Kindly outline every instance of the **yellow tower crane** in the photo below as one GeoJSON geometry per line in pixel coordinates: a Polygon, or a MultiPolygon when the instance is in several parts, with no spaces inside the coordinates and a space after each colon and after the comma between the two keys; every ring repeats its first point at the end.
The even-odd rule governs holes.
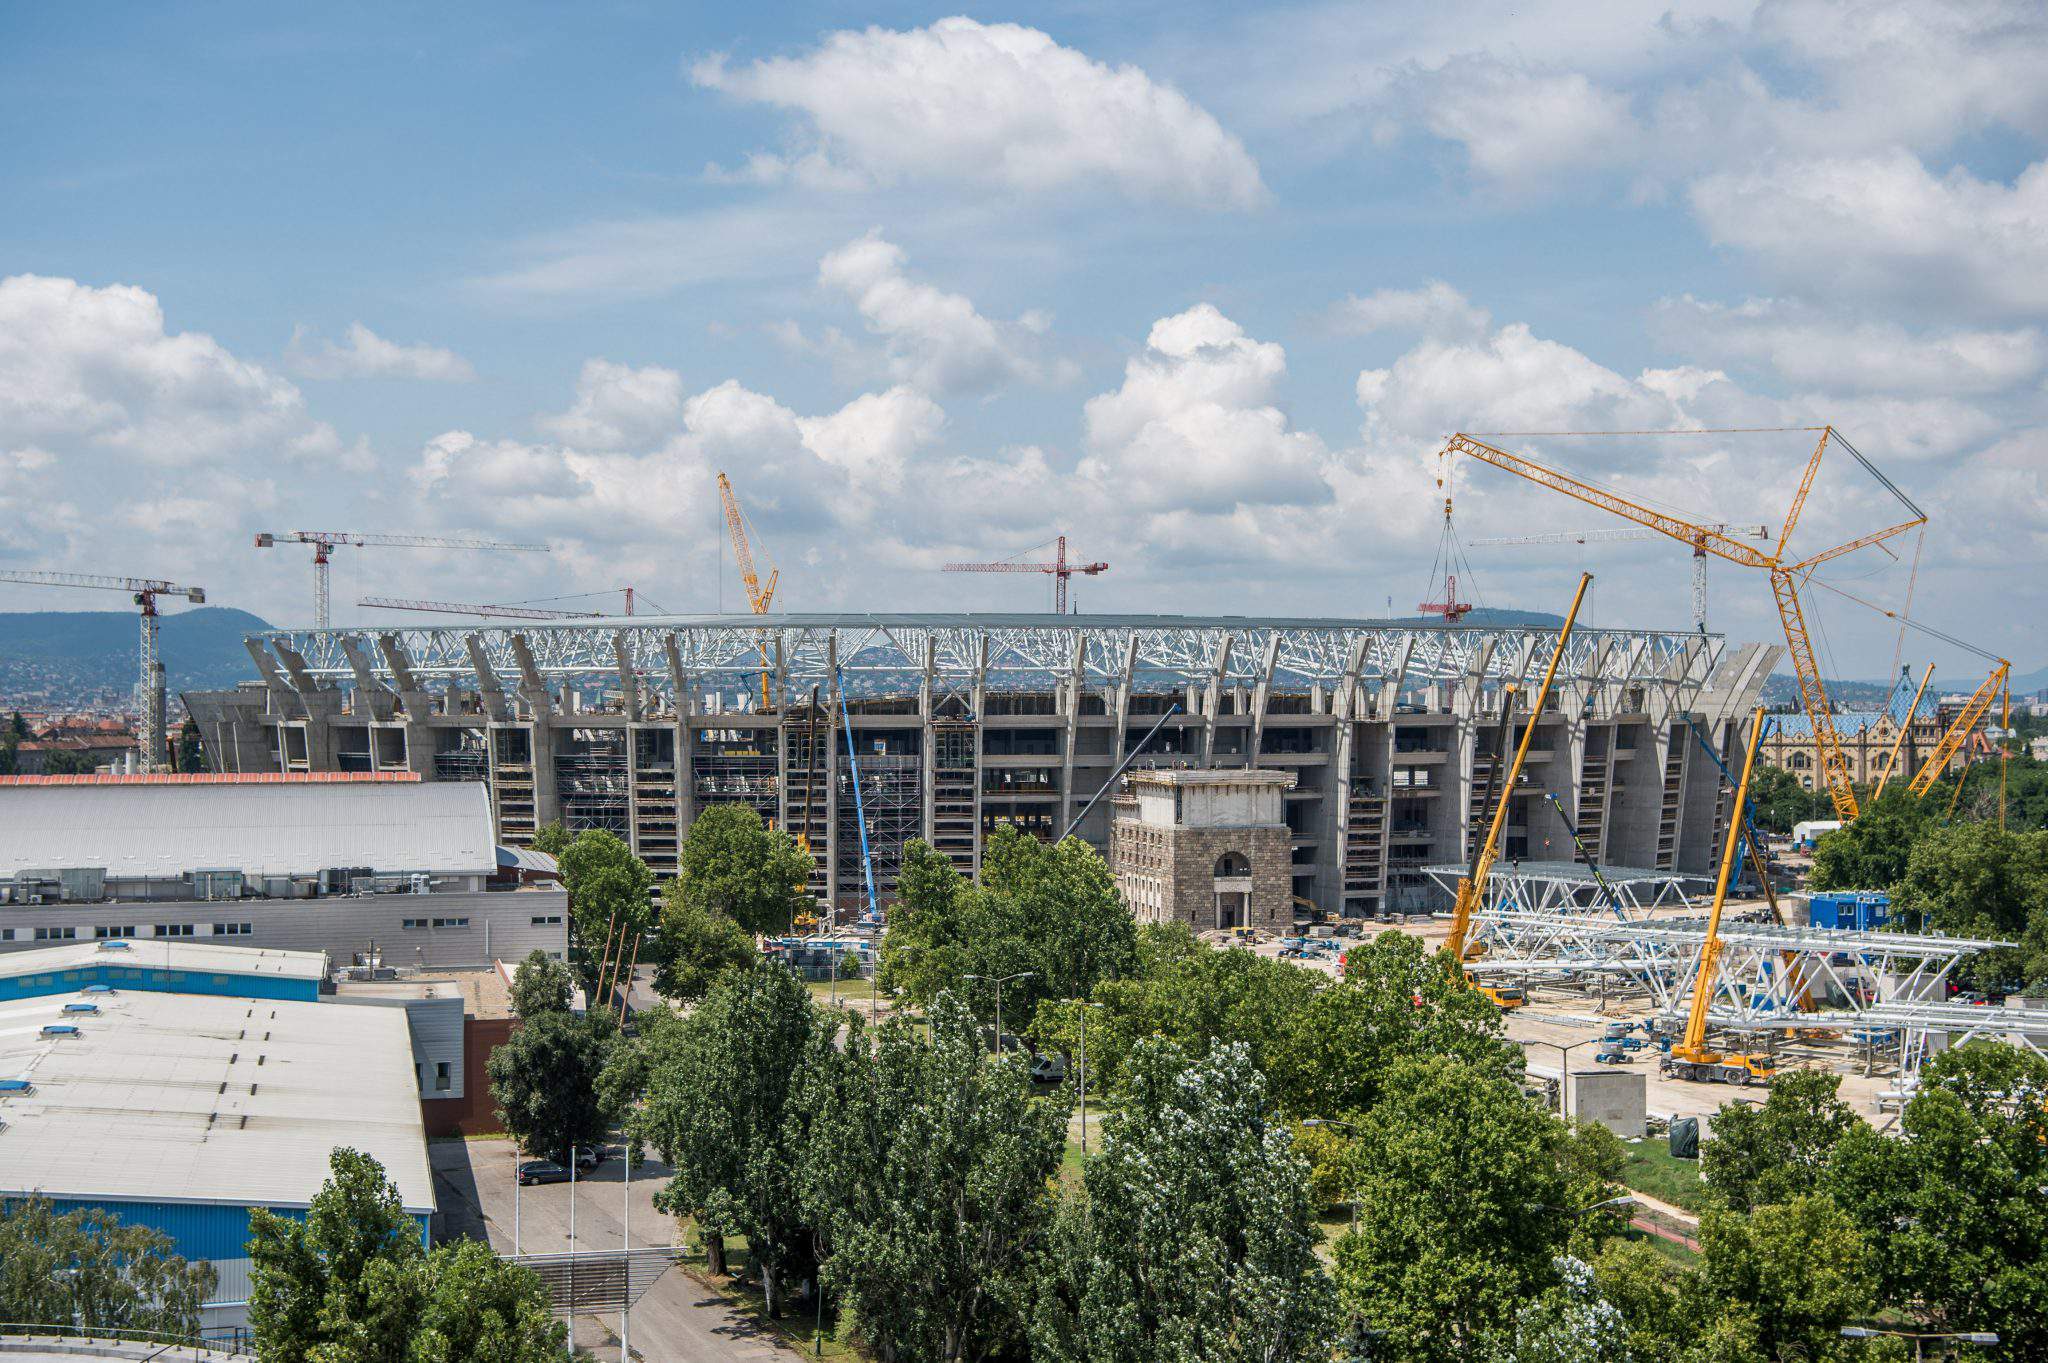
{"type": "MultiPolygon", "coordinates": [[[[724,517],[743,585],[753,614],[763,615],[769,612],[779,580],[779,569],[771,568],[765,587],[760,581],[754,565],[752,552],[743,515],[727,475],[722,470],[717,477],[724,517]]],[[[761,635],[762,667],[760,678],[761,709],[765,711],[770,708],[770,675],[772,668],[764,630],[761,635]]]]}
{"type": "Polygon", "coordinates": [[[1926,522],[1925,513],[1830,426],[1819,428],[1820,437],[1807,463],[1774,547],[1756,548],[1720,531],[1655,510],[1463,433],[1453,435],[1442,453],[1446,459],[1461,453],[1686,543],[1694,551],[1767,572],[1799,683],[1803,708],[1811,719],[1822,777],[1840,819],[1852,822],[1860,812],[1847,757],[1835,725],[1798,590],[1820,565],[1893,538],[1926,522]],[[1823,456],[1831,442],[1845,449],[1913,514],[1910,519],[1797,559],[1788,554],[1788,547],[1814,483],[1823,456]]]}

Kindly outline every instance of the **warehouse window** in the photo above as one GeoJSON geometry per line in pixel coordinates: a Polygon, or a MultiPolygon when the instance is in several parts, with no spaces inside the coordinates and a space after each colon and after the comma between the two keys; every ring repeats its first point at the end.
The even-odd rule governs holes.
{"type": "Polygon", "coordinates": [[[15,937],[15,931],[11,928],[0,929],[0,941],[12,941],[15,937]]]}
{"type": "Polygon", "coordinates": [[[531,924],[536,926],[549,925],[560,925],[563,921],[562,915],[538,915],[531,918],[531,924]]]}
{"type": "Polygon", "coordinates": [[[134,938],[136,934],[136,929],[134,925],[96,925],[94,931],[95,939],[119,939],[134,938]]]}
{"type": "Polygon", "coordinates": [[[154,926],[153,931],[154,935],[159,938],[180,937],[191,937],[195,935],[195,925],[191,923],[178,923],[176,924],[159,924],[154,926]]]}
{"type": "Polygon", "coordinates": [[[402,921],[402,930],[424,929],[428,926],[427,919],[407,918],[402,921]]]}
{"type": "Polygon", "coordinates": [[[438,918],[433,920],[433,928],[467,928],[470,920],[466,917],[452,918],[438,918]]]}
{"type": "Polygon", "coordinates": [[[244,936],[253,934],[253,923],[214,923],[213,928],[213,934],[217,936],[244,936]]]}
{"type": "Polygon", "coordinates": [[[449,1062],[437,1062],[435,1077],[435,1091],[449,1091],[452,1087],[451,1069],[449,1062]]]}
{"type": "Polygon", "coordinates": [[[64,926],[66,927],[37,927],[34,931],[34,940],[43,941],[60,941],[76,939],[76,927],[64,926]]]}

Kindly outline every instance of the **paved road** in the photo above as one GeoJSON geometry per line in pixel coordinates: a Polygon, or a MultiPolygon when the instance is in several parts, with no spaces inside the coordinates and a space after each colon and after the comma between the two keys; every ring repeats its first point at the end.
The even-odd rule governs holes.
{"type": "MultiPolygon", "coordinates": [[[[430,1148],[445,1234],[483,1235],[495,1250],[510,1254],[515,1248],[528,1254],[569,1250],[570,1187],[563,1184],[516,1188],[510,1141],[435,1142],[430,1148]]],[[[653,1363],[717,1361],[792,1363],[793,1353],[682,1271],[674,1267],[634,1306],[631,1315],[632,1356],[653,1363]]],[[[576,1248],[619,1249],[625,1225],[623,1163],[615,1158],[575,1185],[576,1248]]],[[[631,1187],[631,1246],[668,1246],[675,1235],[672,1219],[653,1210],[652,1194],[669,1176],[666,1167],[651,1162],[634,1171],[631,1187]]],[[[601,1360],[619,1360],[619,1316],[610,1312],[603,1317],[579,1316],[575,1323],[576,1343],[601,1360]]]]}

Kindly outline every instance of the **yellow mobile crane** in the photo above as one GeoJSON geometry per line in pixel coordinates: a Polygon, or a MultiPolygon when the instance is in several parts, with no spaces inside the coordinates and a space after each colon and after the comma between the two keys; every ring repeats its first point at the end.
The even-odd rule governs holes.
{"type": "Polygon", "coordinates": [[[1722,945],[1718,930],[1740,842],[1744,839],[1744,810],[1765,713],[1760,706],[1753,715],[1742,772],[1728,821],[1729,831],[1719,870],[1685,1032],[1661,1063],[1662,1074],[1671,1077],[1746,1085],[1752,1082],[1768,1082],[1776,1072],[1765,1058],[1742,1054],[1712,1052],[1704,1043],[1722,945]]]}
{"type": "MultiPolygon", "coordinates": [[[[724,517],[742,581],[752,612],[760,616],[769,612],[779,580],[779,569],[771,568],[765,587],[760,581],[756,572],[744,518],[727,475],[721,471],[717,478],[724,517]]],[[[772,667],[765,630],[761,635],[762,668],[760,676],[761,708],[764,712],[770,708],[770,674],[772,667]]]]}
{"type": "MultiPolygon", "coordinates": [[[[1514,788],[1529,750],[1579,610],[1592,579],[1591,574],[1582,574],[1569,610],[1559,630],[1557,642],[1529,712],[1528,720],[1508,771],[1486,835],[1475,852],[1469,871],[1458,883],[1452,925],[1446,948],[1462,970],[1467,957],[1467,937],[1474,908],[1483,902],[1487,878],[1496,859],[1514,788]]],[[[1501,701],[1505,713],[1514,703],[1515,693],[1511,686],[1503,690],[1501,701]]],[[[1483,988],[1488,997],[1507,1007],[1506,996],[1497,989],[1483,988]]],[[[1494,760],[1496,770],[1500,758],[1497,751],[1494,760]]]]}
{"type": "Polygon", "coordinates": [[[1655,510],[1463,433],[1453,435],[1441,455],[1446,461],[1461,453],[1686,543],[1696,552],[1767,571],[1798,679],[1803,707],[1811,720],[1823,779],[1841,821],[1852,822],[1860,812],[1847,757],[1835,725],[1798,590],[1821,564],[1883,542],[1926,523],[1926,515],[1899,489],[1830,426],[1819,428],[1820,438],[1806,465],[1774,547],[1755,548],[1726,533],[1655,510]],[[1908,520],[1797,559],[1787,554],[1791,538],[1813,486],[1823,456],[1831,443],[1840,445],[1913,514],[1908,520]]]}

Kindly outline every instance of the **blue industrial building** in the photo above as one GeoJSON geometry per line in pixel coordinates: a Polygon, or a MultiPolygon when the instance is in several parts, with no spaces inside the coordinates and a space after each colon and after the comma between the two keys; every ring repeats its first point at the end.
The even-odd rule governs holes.
{"type": "Polygon", "coordinates": [[[89,1207],[164,1232],[186,1258],[213,1263],[220,1282],[205,1311],[208,1328],[236,1328],[247,1318],[249,1214],[255,1206],[299,1217],[325,1181],[333,1149],[350,1146],[379,1160],[425,1242],[435,1206],[408,1026],[403,1010],[353,1007],[318,1000],[321,956],[168,942],[74,944],[0,957],[0,1198],[44,1197],[61,1212],[89,1207]]]}
{"type": "Polygon", "coordinates": [[[1809,897],[1809,922],[1811,926],[1821,928],[1869,931],[1884,927],[1888,921],[1890,903],[1888,894],[1880,891],[1829,891],[1812,893],[1809,897]]]}

